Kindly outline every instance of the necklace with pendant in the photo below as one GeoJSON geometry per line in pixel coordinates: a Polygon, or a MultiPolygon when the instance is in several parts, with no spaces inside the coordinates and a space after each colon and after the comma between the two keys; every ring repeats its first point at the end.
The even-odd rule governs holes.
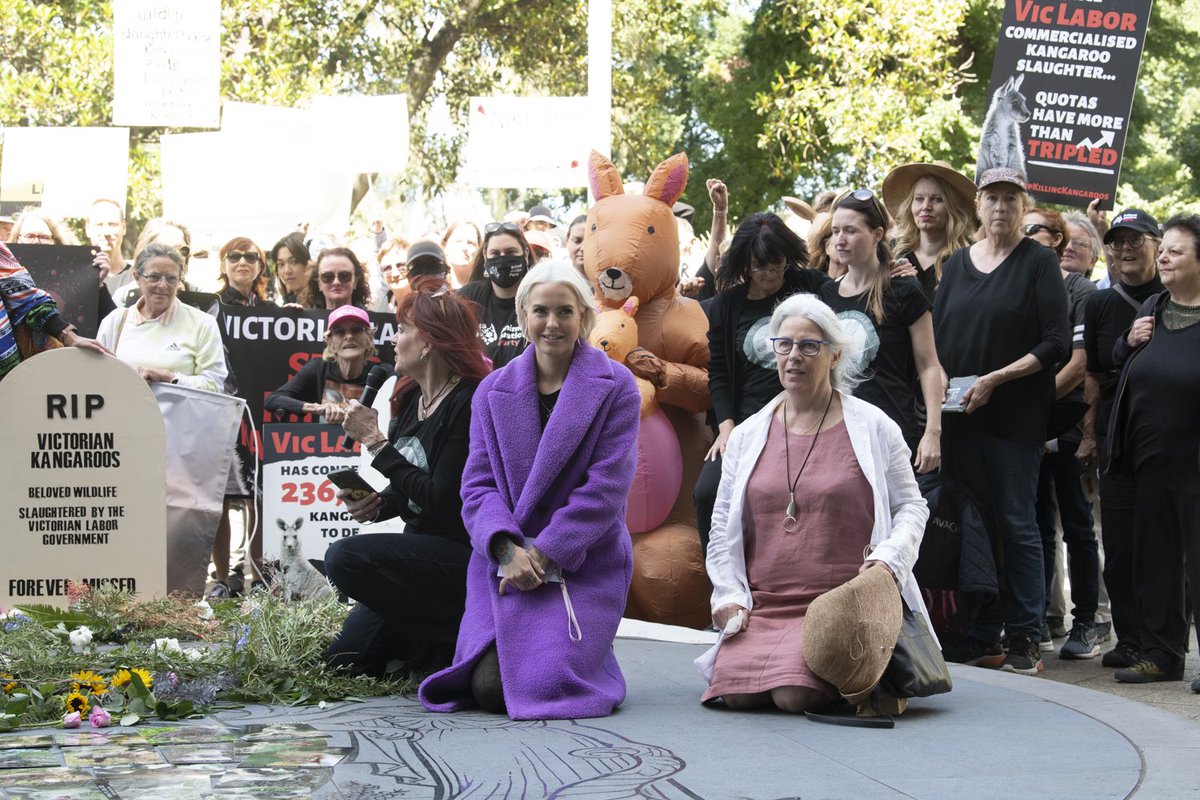
{"type": "MultiPolygon", "coordinates": [[[[830,397],[817,428],[808,452],[798,471],[794,480],[789,480],[789,500],[786,510],[783,525],[784,530],[789,533],[794,531],[798,525],[795,491],[801,476],[814,450],[822,427],[832,404],[833,392],[831,391],[830,397]]],[[[783,419],[785,431],[785,463],[786,467],[785,480],[790,477],[790,447],[788,443],[787,408],[787,402],[785,398],[783,406],[783,419]]]]}

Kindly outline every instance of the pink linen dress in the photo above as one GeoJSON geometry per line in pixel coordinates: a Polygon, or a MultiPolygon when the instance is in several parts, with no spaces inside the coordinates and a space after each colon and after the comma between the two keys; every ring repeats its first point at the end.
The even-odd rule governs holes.
{"type": "Polygon", "coordinates": [[[778,419],[771,420],[767,441],[748,482],[743,523],[747,575],[754,603],[747,629],[724,641],[717,655],[712,683],[702,697],[703,702],[725,694],[754,694],[785,686],[804,686],[822,691],[836,699],[838,690],[811,672],[802,653],[804,617],[813,599],[855,577],[864,560],[864,547],[870,543],[874,519],[872,490],[856,458],[844,421],[821,433],[795,490],[799,525],[790,533],[782,528],[789,499],[789,486],[814,441],[812,436],[787,435],[791,448],[791,475],[787,475],[784,426],[778,419]]]}

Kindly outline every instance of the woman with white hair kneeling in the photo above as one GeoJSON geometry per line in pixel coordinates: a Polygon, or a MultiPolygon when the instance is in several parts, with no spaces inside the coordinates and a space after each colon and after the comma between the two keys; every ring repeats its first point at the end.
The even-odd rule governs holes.
{"type": "Polygon", "coordinates": [[[467,574],[466,604],[453,665],[427,679],[418,690],[421,702],[431,711],[448,712],[476,706],[517,719],[566,719],[607,716],[625,697],[625,683],[613,651],[613,641],[624,608],[632,571],[632,542],[625,523],[626,499],[633,480],[641,401],[632,373],[587,342],[595,320],[591,286],[572,265],[543,261],[524,275],[515,296],[519,324],[530,344],[520,355],[482,381],[473,399],[469,454],[462,478],[462,516],[473,547],[467,574]]]}
{"type": "Polygon", "coordinates": [[[793,713],[821,708],[839,700],[837,688],[813,674],[804,657],[804,619],[812,600],[868,569],[883,569],[895,579],[910,608],[925,615],[924,603],[912,574],[928,513],[913,473],[910,454],[899,427],[878,408],[849,394],[858,381],[850,340],[832,310],[813,295],[799,293],[780,303],[769,321],[783,393],[735,429],[726,448],[707,558],[707,570],[714,588],[711,604],[716,628],[739,633],[723,637],[702,702],[722,698],[727,708],[744,709],[773,705],[793,713]]]}

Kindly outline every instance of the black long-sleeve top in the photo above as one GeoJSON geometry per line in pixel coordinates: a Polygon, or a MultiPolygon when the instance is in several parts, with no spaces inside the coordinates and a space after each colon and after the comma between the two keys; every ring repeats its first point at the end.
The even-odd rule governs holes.
{"type": "MultiPolygon", "coordinates": [[[[743,283],[715,296],[708,306],[709,327],[708,336],[710,357],[708,367],[709,390],[717,423],[732,419],[738,423],[759,409],[740,408],[745,379],[745,357],[739,357],[737,341],[739,323],[743,308],[747,301],[749,283],[743,283]]],[[[774,296],[772,306],[794,294],[804,292],[816,294],[822,286],[830,280],[827,275],[808,268],[790,268],[785,274],[783,287],[774,296]]]]}
{"type": "Polygon", "coordinates": [[[360,398],[371,365],[367,363],[355,378],[347,379],[342,375],[336,362],[326,362],[318,355],[307,361],[289,381],[266,397],[264,408],[282,419],[289,414],[302,417],[305,413],[303,407],[305,403],[322,403],[328,400],[341,401],[360,398]]]}
{"type": "Polygon", "coordinates": [[[966,425],[983,433],[1010,440],[1041,444],[1046,438],[1050,412],[1055,393],[1055,367],[1068,358],[1071,339],[1066,291],[1055,252],[1026,237],[991,273],[982,273],[972,263],[969,246],[956,252],[945,262],[933,309],[936,347],[941,364],[951,378],[987,374],[1032,354],[1043,366],[1039,372],[997,386],[986,406],[948,422],[953,426],[966,425]]]}
{"type": "Polygon", "coordinates": [[[470,542],[462,518],[461,482],[469,447],[471,403],[477,384],[462,380],[450,392],[427,419],[419,421],[417,412],[421,395],[419,387],[412,390],[402,400],[403,404],[389,426],[389,444],[383,447],[372,461],[372,467],[388,478],[390,485],[379,494],[385,503],[378,519],[385,519],[399,515],[414,530],[423,534],[440,536],[469,546],[470,542]]]}

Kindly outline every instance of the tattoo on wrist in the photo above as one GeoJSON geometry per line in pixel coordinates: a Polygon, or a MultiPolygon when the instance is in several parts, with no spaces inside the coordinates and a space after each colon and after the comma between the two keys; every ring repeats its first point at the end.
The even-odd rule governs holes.
{"type": "Polygon", "coordinates": [[[504,565],[510,563],[515,555],[516,547],[512,539],[507,536],[500,536],[492,546],[493,554],[499,564],[504,565]]]}

